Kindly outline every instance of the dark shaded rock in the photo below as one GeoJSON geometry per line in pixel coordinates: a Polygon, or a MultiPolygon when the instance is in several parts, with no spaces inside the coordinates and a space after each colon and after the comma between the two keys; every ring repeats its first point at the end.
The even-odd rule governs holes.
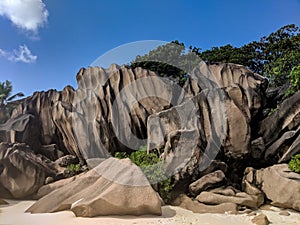
{"type": "Polygon", "coordinates": [[[220,170],[216,170],[218,171],[213,172],[202,177],[196,181],[190,184],[189,189],[190,193],[195,196],[196,196],[201,193],[200,192],[213,188],[220,186],[226,182],[226,178],[224,173],[220,170]]]}
{"type": "Polygon", "coordinates": [[[267,198],[271,200],[272,205],[281,207],[286,208],[290,208],[295,210],[300,211],[300,174],[295,173],[289,170],[287,164],[278,164],[264,169],[256,170],[252,168],[247,168],[244,180],[264,192],[267,198]]]}
{"type": "Polygon", "coordinates": [[[72,155],[68,155],[64,156],[56,160],[55,163],[62,167],[66,167],[72,164],[78,164],[79,162],[78,158],[76,156],[72,155]]]}
{"type": "Polygon", "coordinates": [[[224,171],[223,172],[224,174],[227,173],[228,169],[228,165],[224,162],[217,160],[212,160],[208,167],[204,170],[200,172],[200,176],[203,176],[209,174],[218,170],[224,171]]]}
{"type": "Polygon", "coordinates": [[[50,165],[44,162],[42,158],[34,154],[33,150],[28,146],[24,144],[16,144],[0,143],[0,165],[1,169],[0,178],[0,197],[7,198],[16,198],[18,199],[28,197],[33,194],[44,184],[46,176],[54,176],[56,172],[54,168],[50,165]]]}
{"type": "Polygon", "coordinates": [[[4,205],[8,204],[5,200],[1,199],[0,200],[0,205],[4,205]]]}
{"type": "Polygon", "coordinates": [[[91,217],[103,215],[139,215],[148,214],[161,215],[161,200],[156,192],[152,188],[149,182],[139,167],[134,164],[128,159],[119,160],[111,157],[106,160],[92,170],[73,179],[64,184],[61,180],[62,186],[39,200],[28,209],[27,212],[36,213],[45,213],[61,211],[70,209],[76,216],[87,217],[91,217]]]}
{"type": "Polygon", "coordinates": [[[64,155],[63,151],[59,150],[56,144],[51,144],[53,145],[45,145],[41,146],[38,152],[53,161],[57,160],[59,158],[63,157],[64,155]]]}
{"type": "Polygon", "coordinates": [[[206,205],[193,200],[184,194],[182,194],[176,198],[171,204],[171,205],[176,206],[178,206],[185,209],[190,210],[195,213],[221,213],[221,214],[225,213],[229,213],[236,214],[237,212],[237,205],[233,203],[224,203],[217,205],[206,205]]]}
{"type": "Polygon", "coordinates": [[[278,107],[278,109],[269,116],[260,122],[259,136],[263,138],[266,148],[264,156],[264,160],[270,163],[287,162],[294,155],[300,152],[299,150],[300,142],[300,102],[300,92],[298,92],[292,96],[281,103],[278,107]]]}
{"type": "Polygon", "coordinates": [[[256,160],[258,160],[262,158],[263,155],[264,157],[265,151],[265,146],[264,141],[262,137],[256,139],[252,141],[251,142],[251,157],[256,160]]]}

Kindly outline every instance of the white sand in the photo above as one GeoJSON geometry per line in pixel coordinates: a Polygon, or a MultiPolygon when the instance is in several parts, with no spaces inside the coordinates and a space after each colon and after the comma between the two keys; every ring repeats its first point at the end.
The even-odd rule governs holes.
{"type": "MultiPolygon", "coordinates": [[[[7,201],[11,204],[0,207],[0,225],[76,225],[138,225],[175,224],[182,225],[186,224],[191,225],[237,225],[252,225],[251,221],[252,217],[245,215],[212,214],[195,214],[190,211],[178,207],[166,206],[163,207],[163,216],[144,216],[142,217],[126,216],[98,217],[94,218],[76,218],[73,213],[69,211],[47,214],[36,214],[24,213],[24,211],[32,205],[35,201],[7,201]]],[[[266,214],[273,225],[300,225],[300,214],[292,211],[290,216],[280,216],[277,208],[274,208],[275,211],[267,211],[263,210],[262,212],[266,214]]]]}

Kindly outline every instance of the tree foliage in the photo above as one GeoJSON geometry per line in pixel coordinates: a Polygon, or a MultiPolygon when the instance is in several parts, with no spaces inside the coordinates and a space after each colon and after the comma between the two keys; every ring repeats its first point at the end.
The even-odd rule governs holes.
{"type": "Polygon", "coordinates": [[[271,86],[280,86],[290,82],[289,94],[299,90],[299,83],[295,84],[299,78],[298,67],[300,64],[300,28],[293,24],[282,27],[268,36],[264,36],[258,41],[254,41],[239,47],[235,47],[229,44],[224,46],[217,47],[213,47],[209,50],[203,51],[199,48],[191,46],[186,50],[185,44],[175,41],[159,47],[142,56],[137,56],[130,66],[134,68],[140,67],[157,72],[160,76],[174,78],[182,85],[185,80],[187,74],[199,63],[201,59],[209,63],[219,62],[240,64],[245,66],[254,72],[258,73],[268,78],[271,86]]]}
{"type": "Polygon", "coordinates": [[[24,95],[24,94],[20,92],[16,94],[12,95],[13,88],[11,82],[7,80],[4,82],[0,82],[0,123],[2,123],[6,121],[9,117],[15,105],[12,101],[16,99],[18,97],[23,97],[24,95]]]}
{"type": "Polygon", "coordinates": [[[177,41],[177,40],[172,42],[165,45],[160,46],[155,49],[150,51],[149,53],[142,56],[138,55],[135,60],[131,63],[130,67],[133,68],[140,67],[156,72],[163,77],[167,77],[174,80],[182,86],[187,76],[192,69],[200,62],[200,58],[194,53],[200,50],[199,49],[190,47],[187,53],[184,44],[177,41]]]}
{"type": "Polygon", "coordinates": [[[216,62],[235,63],[243,65],[255,72],[263,75],[269,78],[271,85],[278,86],[285,84],[291,76],[289,75],[294,67],[300,65],[300,28],[293,24],[291,24],[283,27],[267,36],[262,37],[259,41],[254,41],[239,48],[228,45],[220,47],[214,47],[210,50],[205,51],[198,54],[205,62],[216,62]]]}

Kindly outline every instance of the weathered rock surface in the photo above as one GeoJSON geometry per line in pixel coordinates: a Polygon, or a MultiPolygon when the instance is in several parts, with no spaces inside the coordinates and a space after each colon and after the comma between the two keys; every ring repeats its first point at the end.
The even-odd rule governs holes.
{"type": "Polygon", "coordinates": [[[153,72],[141,69],[142,68],[130,69],[124,66],[120,67],[113,65],[108,69],[95,67],[86,69],[81,69],[77,75],[78,89],[76,90],[68,86],[63,91],[59,92],[52,90],[45,92],[36,92],[33,96],[28,98],[19,106],[13,111],[13,118],[26,114],[34,115],[34,119],[30,121],[24,132],[16,132],[16,141],[20,140],[33,146],[37,149],[42,145],[56,144],[65,153],[73,154],[82,159],[97,157],[107,157],[107,153],[112,153],[117,149],[137,149],[142,144],[138,142],[132,137],[138,137],[142,139],[147,137],[146,128],[147,117],[151,114],[171,107],[171,105],[176,105],[183,100],[180,97],[181,92],[177,90],[174,84],[160,78],[153,72]],[[39,131],[36,133],[31,133],[30,137],[25,135],[29,129],[39,131]],[[30,138],[36,141],[30,144],[30,138]],[[122,132],[125,128],[126,132],[122,132]]]}
{"type": "Polygon", "coordinates": [[[202,61],[199,66],[193,71],[191,75],[191,79],[185,85],[186,92],[190,95],[194,96],[204,89],[222,88],[237,85],[241,86],[245,94],[248,101],[247,103],[253,117],[257,114],[265,104],[265,92],[267,88],[268,83],[267,79],[258,74],[254,73],[245,67],[241,65],[234,64],[228,63],[227,64],[221,63],[206,64],[202,61]]]}
{"type": "Polygon", "coordinates": [[[264,169],[256,170],[252,168],[247,168],[245,178],[244,176],[244,181],[246,181],[258,188],[265,193],[266,197],[272,201],[271,204],[275,206],[286,208],[290,208],[295,210],[300,211],[300,174],[294,173],[289,170],[287,164],[278,164],[264,169]]]}
{"type": "Polygon", "coordinates": [[[203,191],[196,198],[199,202],[210,205],[216,205],[224,203],[234,203],[242,206],[246,206],[252,208],[257,208],[264,202],[259,202],[259,201],[258,197],[254,195],[250,195],[244,192],[238,192],[233,195],[229,193],[231,195],[224,195],[224,192],[218,193],[219,192],[214,193],[212,190],[211,192],[203,191]]]}
{"type": "MultiPolygon", "coordinates": [[[[148,144],[148,151],[155,149],[163,150],[162,157],[164,161],[167,175],[174,175],[175,181],[183,180],[188,182],[198,180],[200,184],[190,184],[191,192],[206,204],[232,203],[255,208],[263,202],[265,192],[255,180],[244,179],[243,193],[233,188],[222,188],[210,190],[214,185],[219,186],[226,179],[229,185],[240,188],[243,170],[250,165],[259,168],[263,165],[285,162],[293,155],[299,152],[300,140],[300,92],[283,102],[275,112],[262,120],[262,113],[266,104],[266,96],[267,80],[261,76],[250,71],[243,66],[231,64],[206,64],[202,62],[192,73],[182,90],[172,82],[159,77],[153,72],[138,68],[132,69],[122,66],[113,65],[107,69],[95,67],[81,69],[77,75],[78,89],[76,90],[69,86],[60,91],[50,90],[46,92],[37,92],[23,101],[14,111],[11,120],[4,125],[0,125],[0,130],[7,130],[0,132],[0,140],[25,142],[31,146],[35,154],[42,154],[53,161],[62,178],[67,177],[59,166],[78,163],[79,158],[81,166],[86,163],[92,168],[99,164],[99,158],[106,159],[116,151],[131,151],[148,144]],[[223,173],[215,170],[220,170],[224,172],[219,180],[203,181],[213,173],[223,173]],[[67,161],[68,157],[72,157],[74,161],[67,161]],[[62,159],[61,155],[69,155],[62,159]]],[[[111,205],[106,202],[111,199],[96,191],[90,200],[83,200],[71,206],[85,190],[96,190],[96,186],[91,185],[83,186],[85,180],[91,180],[105,187],[108,181],[89,172],[89,177],[81,176],[62,182],[55,182],[40,188],[36,197],[55,195],[55,189],[70,193],[69,197],[50,204],[44,211],[55,211],[70,207],[79,216],[81,210],[84,216],[96,215],[92,208],[99,204],[105,205],[109,209],[124,213],[123,206],[111,205]],[[78,195],[65,187],[74,183],[81,188],[78,195]]],[[[34,175],[52,182],[57,179],[50,175],[34,175]]],[[[40,187],[39,183],[33,188],[34,192],[40,187]]],[[[132,192],[121,185],[123,191],[132,192]]],[[[295,209],[299,205],[293,206],[282,204],[295,209]]],[[[284,201],[292,201],[289,195],[284,201]]],[[[4,188],[2,193],[11,194],[4,188]]],[[[185,193],[190,185],[186,183],[185,193]]],[[[137,212],[132,209],[131,214],[137,212]]],[[[30,156],[34,163],[34,157],[30,156]]]]}
{"type": "Polygon", "coordinates": [[[197,173],[207,168],[212,160],[217,156],[221,148],[227,157],[238,158],[243,158],[249,153],[250,139],[250,113],[245,95],[239,86],[226,87],[228,88],[208,90],[204,91],[182,104],[149,116],[148,121],[148,149],[154,149],[164,146],[164,156],[171,171],[178,170],[181,175],[197,173]]]}
{"type": "Polygon", "coordinates": [[[233,203],[224,203],[217,205],[208,205],[202,204],[197,201],[195,201],[190,198],[184,194],[182,194],[176,198],[171,204],[175,206],[178,206],[188,210],[190,210],[195,213],[230,213],[235,214],[238,212],[237,207],[237,205],[233,203]]]}
{"type": "Polygon", "coordinates": [[[189,188],[191,195],[192,193],[195,197],[196,196],[200,194],[200,192],[208,190],[206,189],[214,188],[220,186],[226,182],[226,178],[224,173],[220,170],[218,170],[202,177],[196,181],[190,184],[189,188]]]}
{"type": "Polygon", "coordinates": [[[268,218],[265,214],[259,214],[259,215],[255,217],[251,220],[253,224],[258,225],[269,225],[270,223],[270,222],[268,218]]]}
{"type": "Polygon", "coordinates": [[[300,91],[295,94],[281,103],[278,107],[278,109],[269,116],[261,121],[260,125],[259,134],[263,139],[266,149],[263,156],[264,157],[264,161],[268,161],[270,163],[278,163],[287,162],[294,155],[300,152],[299,148],[300,144],[300,91]]]}
{"type": "Polygon", "coordinates": [[[64,186],[66,186],[68,185],[77,179],[78,179],[85,174],[82,173],[75,176],[59,180],[48,184],[44,185],[38,189],[36,193],[31,197],[34,199],[39,199],[45,196],[53,191],[54,191],[64,186]]]}
{"type": "Polygon", "coordinates": [[[158,195],[152,188],[149,182],[139,167],[134,164],[128,159],[119,160],[111,157],[106,160],[92,170],[78,177],[73,181],[50,193],[39,200],[27,210],[27,212],[36,213],[45,213],[54,212],[71,209],[76,216],[87,217],[91,217],[103,215],[139,215],[148,214],[161,215],[161,201],[158,195]]]}
{"type": "Polygon", "coordinates": [[[28,197],[34,193],[44,184],[46,176],[55,176],[55,171],[53,167],[43,161],[42,158],[34,154],[34,153],[30,147],[23,144],[16,144],[0,143],[0,197],[5,198],[16,198],[18,199],[28,197]]]}

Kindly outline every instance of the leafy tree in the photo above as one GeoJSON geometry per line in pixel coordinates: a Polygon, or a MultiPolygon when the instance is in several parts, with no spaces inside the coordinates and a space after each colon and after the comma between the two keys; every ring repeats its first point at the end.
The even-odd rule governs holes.
{"type": "Polygon", "coordinates": [[[300,28],[293,24],[291,24],[283,27],[267,36],[262,37],[259,42],[254,41],[239,48],[229,45],[218,47],[214,47],[210,50],[198,54],[204,61],[211,62],[237,63],[245,66],[255,72],[263,75],[269,78],[271,86],[280,86],[289,81],[289,75],[293,67],[300,65],[300,28]]]}
{"type": "Polygon", "coordinates": [[[258,41],[254,41],[239,47],[235,47],[231,45],[227,45],[218,47],[213,47],[209,50],[201,52],[200,48],[191,46],[186,50],[185,45],[177,40],[157,48],[142,56],[137,56],[130,66],[133,68],[140,67],[157,72],[160,76],[172,78],[182,85],[185,81],[188,74],[199,63],[201,59],[209,63],[219,62],[240,64],[245,66],[254,72],[258,73],[268,78],[271,86],[277,87],[286,84],[291,84],[287,94],[293,93],[299,89],[299,81],[297,81],[298,71],[297,66],[300,66],[300,28],[293,24],[282,27],[268,36],[264,36],[258,41]]]}
{"type": "Polygon", "coordinates": [[[160,46],[155,49],[150,51],[149,53],[142,56],[138,55],[134,61],[130,65],[131,68],[141,67],[158,73],[159,76],[171,78],[181,85],[183,85],[186,79],[189,72],[200,62],[200,58],[196,54],[201,49],[190,46],[188,52],[186,52],[185,44],[178,42],[177,40],[172,42],[165,45],[160,46]]]}
{"type": "Polygon", "coordinates": [[[0,82],[0,121],[1,123],[5,122],[8,118],[15,105],[12,101],[18,97],[23,97],[24,95],[24,94],[20,92],[16,94],[12,95],[12,91],[13,89],[12,85],[10,81],[6,80],[5,82],[0,82]]]}

